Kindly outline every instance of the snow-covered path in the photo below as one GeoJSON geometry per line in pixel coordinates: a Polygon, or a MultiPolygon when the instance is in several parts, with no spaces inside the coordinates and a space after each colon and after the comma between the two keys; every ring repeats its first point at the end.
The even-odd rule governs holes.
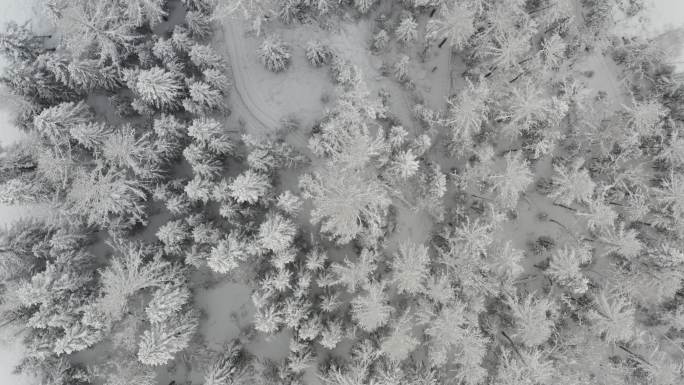
{"type": "MultiPolygon", "coordinates": [[[[230,96],[234,114],[244,122],[247,133],[271,137],[282,125],[282,119],[291,114],[304,119],[306,124],[310,124],[311,116],[320,116],[323,109],[319,100],[323,87],[322,83],[328,83],[327,78],[306,67],[306,63],[296,63],[284,74],[268,73],[256,59],[256,40],[247,36],[244,21],[228,18],[221,23],[213,45],[222,52],[220,53],[229,58],[234,86],[234,93],[230,96]],[[305,79],[308,72],[310,79],[305,79]]],[[[300,149],[307,147],[307,136],[301,128],[287,135],[287,142],[300,149]]]]}
{"type": "Polygon", "coordinates": [[[243,30],[241,22],[232,19],[227,22],[220,24],[220,32],[217,36],[217,46],[224,47],[229,58],[236,92],[233,102],[236,109],[243,109],[248,112],[250,121],[246,123],[256,125],[251,129],[258,130],[263,130],[265,134],[274,131],[277,127],[278,119],[269,112],[262,108],[260,104],[254,100],[254,96],[251,87],[247,86],[250,82],[253,74],[249,70],[250,66],[254,66],[254,63],[249,63],[246,55],[247,49],[243,30]]]}

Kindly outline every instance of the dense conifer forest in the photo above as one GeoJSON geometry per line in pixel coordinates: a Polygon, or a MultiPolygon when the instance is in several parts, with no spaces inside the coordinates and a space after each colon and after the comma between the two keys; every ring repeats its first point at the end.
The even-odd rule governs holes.
{"type": "Polygon", "coordinates": [[[27,24],[7,23],[0,34],[0,52],[7,63],[0,78],[5,105],[11,105],[22,139],[2,146],[0,160],[0,203],[40,209],[0,231],[0,334],[19,340],[24,348],[17,370],[41,385],[682,385],[684,378],[684,78],[675,69],[668,47],[656,39],[620,35],[614,26],[626,20],[638,20],[645,5],[639,0],[42,0],[43,21],[53,32],[39,35],[27,24]]]}

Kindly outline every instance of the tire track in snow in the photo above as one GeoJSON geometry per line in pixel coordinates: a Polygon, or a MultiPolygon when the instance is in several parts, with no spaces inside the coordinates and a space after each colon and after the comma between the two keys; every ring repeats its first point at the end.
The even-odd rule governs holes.
{"type": "MultiPolygon", "coordinates": [[[[281,119],[273,115],[268,108],[262,108],[268,104],[260,95],[256,95],[250,84],[254,83],[251,77],[253,74],[249,69],[260,64],[249,60],[249,49],[246,44],[246,39],[242,23],[234,19],[226,19],[220,26],[221,34],[218,43],[219,49],[230,59],[232,75],[237,102],[243,106],[242,110],[249,115],[244,117],[247,126],[265,136],[271,136],[279,128],[281,119]]],[[[288,135],[288,142],[299,148],[307,148],[308,141],[299,130],[288,135]]]]}

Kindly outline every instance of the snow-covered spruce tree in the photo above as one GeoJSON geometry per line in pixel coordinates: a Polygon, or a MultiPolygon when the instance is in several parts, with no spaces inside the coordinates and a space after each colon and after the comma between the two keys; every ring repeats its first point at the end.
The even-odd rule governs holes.
{"type": "Polygon", "coordinates": [[[187,28],[190,33],[195,39],[200,40],[204,39],[210,36],[212,32],[211,18],[212,16],[207,12],[203,10],[191,10],[186,13],[185,18],[185,24],[187,28]]]}
{"type": "Polygon", "coordinates": [[[332,350],[341,342],[344,337],[344,331],[342,323],[338,321],[334,320],[325,323],[324,328],[321,333],[320,343],[324,348],[332,350]]]}
{"type": "Polygon", "coordinates": [[[252,170],[267,174],[272,174],[282,168],[292,168],[308,162],[308,158],[292,146],[283,141],[274,141],[261,139],[247,135],[243,135],[242,140],[249,150],[247,157],[247,163],[252,170]]]}
{"type": "Polygon", "coordinates": [[[162,21],[165,16],[167,15],[164,9],[165,5],[164,0],[131,0],[123,2],[124,9],[123,10],[125,19],[128,20],[137,26],[142,26],[145,24],[155,25],[162,21]]]}
{"type": "Polygon", "coordinates": [[[254,204],[258,202],[260,198],[264,197],[268,192],[271,186],[268,178],[264,175],[251,170],[247,170],[234,179],[229,186],[230,196],[239,203],[243,203],[254,204]]]}
{"type": "Polygon", "coordinates": [[[608,289],[604,289],[595,295],[593,308],[589,310],[587,317],[593,322],[592,329],[608,343],[617,342],[629,342],[637,333],[635,316],[636,310],[626,297],[608,289]]]}
{"type": "Polygon", "coordinates": [[[409,354],[417,348],[419,344],[419,340],[412,334],[412,330],[414,323],[410,314],[406,312],[391,324],[391,333],[383,339],[380,346],[381,353],[385,355],[392,361],[397,362],[401,362],[405,360],[409,357],[409,354]]]}
{"type": "Polygon", "coordinates": [[[307,43],[305,49],[306,56],[309,63],[317,67],[327,64],[331,61],[333,54],[330,48],[319,40],[312,40],[307,43]]]}
{"type": "Polygon", "coordinates": [[[373,7],[377,0],[354,0],[354,5],[358,11],[364,14],[366,13],[373,7]]]}
{"type": "Polygon", "coordinates": [[[515,322],[515,332],[514,336],[527,346],[532,347],[543,344],[550,337],[553,330],[553,318],[547,317],[554,314],[553,304],[552,300],[548,298],[540,298],[530,293],[526,298],[509,298],[507,302],[511,309],[515,322]]]}
{"type": "Polygon", "coordinates": [[[556,188],[549,196],[553,198],[565,205],[571,205],[575,202],[583,203],[590,202],[595,188],[595,184],[586,169],[581,169],[584,162],[583,159],[578,159],[568,168],[556,166],[554,168],[555,174],[552,180],[556,188]]]}
{"type": "Polygon", "coordinates": [[[107,140],[113,129],[102,122],[90,122],[85,124],[80,124],[74,127],[69,130],[70,136],[77,142],[86,149],[95,152],[101,149],[106,140],[107,140]]]}
{"type": "Polygon", "coordinates": [[[528,166],[528,162],[519,153],[514,155],[510,153],[505,156],[506,166],[502,173],[493,175],[491,178],[498,197],[498,201],[506,208],[516,208],[520,193],[525,191],[533,181],[533,176],[528,166]]]}
{"type": "Polygon", "coordinates": [[[295,216],[300,210],[303,204],[303,203],[299,196],[293,194],[290,190],[286,190],[277,197],[277,201],[276,206],[282,212],[291,216],[295,216]]]}
{"type": "Polygon", "coordinates": [[[542,350],[524,349],[515,354],[507,349],[502,349],[502,354],[500,360],[500,365],[495,380],[497,384],[523,385],[544,384],[550,383],[554,377],[555,372],[552,361],[548,359],[542,350]]]}
{"type": "Polygon", "coordinates": [[[191,62],[201,70],[211,69],[220,70],[225,70],[226,64],[222,57],[215,53],[217,51],[208,45],[194,44],[190,50],[189,54],[191,62]]]}
{"type": "Polygon", "coordinates": [[[345,170],[339,171],[327,168],[313,175],[309,174],[300,177],[300,186],[304,198],[313,200],[312,222],[322,224],[322,231],[328,233],[340,243],[348,242],[369,227],[379,227],[391,202],[386,187],[376,180],[370,180],[359,173],[351,170],[345,170]]]}
{"type": "Polygon", "coordinates": [[[469,316],[469,312],[463,303],[456,302],[442,308],[435,318],[431,320],[424,333],[429,337],[428,350],[430,364],[435,367],[439,367],[450,361],[460,366],[456,379],[470,385],[480,384],[486,375],[486,371],[482,366],[482,361],[486,352],[487,339],[481,333],[477,324],[472,321],[477,317],[469,316]]]}
{"type": "Polygon", "coordinates": [[[401,55],[398,60],[394,64],[392,69],[393,71],[393,75],[396,80],[400,82],[404,82],[409,79],[410,65],[410,59],[408,55],[401,55]]]}
{"type": "Polygon", "coordinates": [[[174,281],[180,272],[168,262],[163,260],[150,246],[142,244],[120,242],[111,246],[120,254],[113,258],[110,264],[100,272],[102,287],[102,296],[98,302],[98,307],[113,321],[119,320],[123,315],[130,297],[140,290],[152,287],[160,287],[169,282],[174,281]]]}
{"type": "Polygon", "coordinates": [[[153,368],[141,364],[136,358],[127,355],[123,357],[117,356],[101,365],[89,368],[92,376],[104,380],[104,385],[125,385],[133,383],[140,385],[156,385],[156,373],[153,368]]]}
{"type": "Polygon", "coordinates": [[[70,129],[84,124],[88,124],[94,117],[90,108],[86,103],[81,101],[77,103],[71,102],[59,104],[45,109],[33,118],[33,126],[40,134],[48,139],[55,145],[66,145],[70,139],[70,129]]]}
{"type": "Polygon", "coordinates": [[[191,311],[177,313],[176,315],[160,323],[152,323],[149,330],[146,330],[141,337],[139,345],[138,358],[141,363],[154,366],[163,365],[173,359],[175,354],[183,350],[189,346],[190,340],[193,335],[196,331],[198,324],[198,317],[191,311]]]}
{"type": "Polygon", "coordinates": [[[191,125],[187,128],[187,134],[196,142],[206,147],[212,152],[218,155],[224,156],[232,153],[235,147],[234,141],[229,136],[226,130],[220,122],[211,118],[199,118],[193,120],[191,125]]]}
{"type": "Polygon", "coordinates": [[[223,169],[223,165],[218,156],[212,153],[206,148],[196,143],[192,143],[183,150],[183,155],[192,168],[194,174],[203,178],[212,179],[220,175],[223,169]]]}
{"type": "Polygon", "coordinates": [[[363,249],[359,255],[357,260],[354,262],[345,257],[344,264],[336,263],[332,265],[331,269],[334,274],[334,283],[345,285],[348,292],[353,293],[359,288],[364,287],[370,284],[370,279],[372,274],[376,268],[376,256],[375,252],[368,249],[363,249]]]}
{"type": "Polygon", "coordinates": [[[157,238],[161,241],[164,246],[165,253],[170,254],[179,254],[182,250],[184,244],[188,239],[189,235],[189,229],[186,223],[182,220],[174,220],[166,223],[160,227],[156,234],[157,238]]]}
{"type": "Polygon", "coordinates": [[[107,169],[97,168],[91,171],[79,170],[74,177],[73,183],[66,197],[66,203],[71,212],[81,216],[90,224],[106,227],[112,225],[112,218],[116,218],[126,224],[144,223],[147,216],[144,202],[147,198],[147,192],[143,185],[137,180],[128,179],[124,172],[107,169]]]}
{"type": "Polygon", "coordinates": [[[366,286],[363,291],[358,294],[351,302],[352,308],[352,315],[354,319],[364,331],[371,332],[384,325],[388,322],[393,311],[393,307],[389,305],[389,300],[383,283],[374,282],[366,286]]]}
{"type": "Polygon", "coordinates": [[[388,166],[388,175],[401,181],[405,181],[416,175],[420,167],[420,163],[417,155],[414,154],[412,149],[401,151],[393,156],[388,166]]]}
{"type": "Polygon", "coordinates": [[[562,287],[566,288],[572,293],[576,295],[584,294],[588,289],[588,280],[582,272],[581,265],[590,262],[591,256],[588,251],[584,249],[571,247],[567,245],[561,249],[556,250],[552,256],[546,274],[557,284],[562,287]]]}
{"type": "Polygon", "coordinates": [[[264,39],[257,50],[257,56],[264,66],[269,70],[273,72],[282,72],[288,67],[291,58],[290,47],[283,41],[277,37],[272,35],[264,39]]]}
{"type": "Polygon", "coordinates": [[[265,220],[260,224],[258,234],[258,241],[260,246],[275,253],[283,251],[291,245],[297,230],[293,222],[279,214],[275,213],[267,216],[265,220]]]}
{"type": "Polygon", "coordinates": [[[188,92],[190,97],[183,100],[182,104],[185,110],[196,115],[202,116],[210,113],[213,111],[224,109],[224,104],[225,102],[223,94],[220,90],[213,87],[209,84],[202,81],[193,81],[188,86],[188,92]]]}
{"type": "Polygon", "coordinates": [[[418,35],[417,29],[418,25],[414,18],[408,14],[407,16],[403,17],[399,24],[394,32],[395,36],[400,43],[407,44],[414,42],[417,39],[418,35]]]}
{"type": "Polygon", "coordinates": [[[147,70],[142,70],[135,74],[134,91],[139,95],[142,101],[158,109],[167,110],[173,110],[179,105],[181,97],[185,94],[185,89],[177,74],[169,72],[159,67],[154,67],[147,70]]]}
{"type": "Polygon", "coordinates": [[[76,56],[85,56],[94,53],[94,58],[98,59],[100,63],[110,63],[115,66],[120,66],[125,58],[134,51],[135,45],[142,37],[135,32],[136,23],[125,16],[126,5],[131,3],[133,11],[138,1],[148,1],[154,4],[155,0],[136,0],[123,4],[102,0],[89,1],[65,0],[47,8],[49,15],[57,25],[57,27],[61,32],[60,37],[65,47],[71,51],[76,56]]]}
{"type": "Polygon", "coordinates": [[[202,72],[203,76],[203,80],[214,88],[220,91],[222,94],[227,95],[230,89],[232,84],[231,80],[222,70],[214,69],[207,69],[202,72]]]}
{"type": "Polygon", "coordinates": [[[474,26],[475,13],[466,2],[456,2],[450,7],[449,5],[440,8],[440,17],[431,19],[428,21],[426,29],[426,37],[431,40],[437,41],[446,39],[453,48],[462,49],[466,46],[468,40],[475,32],[475,24],[474,26]]]}
{"type": "Polygon", "coordinates": [[[226,274],[237,268],[241,262],[247,260],[252,252],[252,250],[245,239],[231,231],[224,239],[220,240],[216,246],[212,247],[207,263],[210,268],[217,273],[226,274]]]}
{"type": "Polygon", "coordinates": [[[194,203],[201,202],[206,205],[212,197],[213,193],[214,182],[198,175],[196,175],[192,180],[188,181],[184,188],[184,191],[190,201],[194,203]]]}
{"type": "Polygon", "coordinates": [[[180,312],[184,305],[188,303],[191,294],[188,288],[182,285],[167,284],[156,290],[153,295],[145,310],[148,320],[153,323],[161,323],[169,319],[175,314],[180,312]]]}
{"type": "Polygon", "coordinates": [[[382,51],[386,49],[389,43],[390,38],[389,35],[386,30],[383,29],[379,31],[373,36],[372,48],[377,51],[382,51]]]}
{"type": "Polygon", "coordinates": [[[89,92],[97,88],[101,88],[107,90],[113,90],[121,85],[120,77],[117,71],[114,67],[110,66],[103,67],[97,60],[85,59],[69,58],[65,55],[52,53],[40,55],[37,59],[38,63],[46,69],[60,82],[78,92],[89,92]]]}
{"type": "Polygon", "coordinates": [[[154,148],[150,133],[144,134],[140,136],[136,135],[136,130],[128,124],[108,134],[104,139],[101,150],[102,157],[106,164],[113,166],[120,169],[130,169],[135,175],[146,178],[153,178],[159,174],[160,170],[159,159],[154,148]]]}
{"type": "Polygon", "coordinates": [[[488,83],[484,78],[480,78],[478,82],[474,85],[470,80],[466,80],[466,85],[456,97],[449,100],[449,107],[444,122],[447,127],[451,129],[453,143],[459,143],[464,142],[468,144],[473,142],[473,135],[479,133],[483,123],[487,120],[490,109],[489,100],[491,92],[488,83]]]}
{"type": "Polygon", "coordinates": [[[599,238],[599,242],[604,246],[603,255],[608,255],[612,253],[616,253],[628,259],[634,259],[639,256],[644,248],[644,244],[638,239],[639,233],[636,229],[625,229],[625,222],[621,222],[607,229],[599,238]]]}
{"type": "Polygon", "coordinates": [[[393,280],[400,293],[417,294],[423,291],[425,282],[429,274],[429,266],[430,260],[427,247],[408,242],[400,243],[399,252],[395,254],[392,263],[393,280]]]}

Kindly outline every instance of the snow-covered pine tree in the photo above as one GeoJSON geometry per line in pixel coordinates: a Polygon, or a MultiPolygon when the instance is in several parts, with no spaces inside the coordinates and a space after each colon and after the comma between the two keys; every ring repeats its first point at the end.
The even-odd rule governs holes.
{"type": "Polygon", "coordinates": [[[257,56],[264,66],[269,70],[276,73],[284,71],[289,65],[291,58],[290,47],[284,41],[273,35],[264,39],[257,50],[257,56]]]}

